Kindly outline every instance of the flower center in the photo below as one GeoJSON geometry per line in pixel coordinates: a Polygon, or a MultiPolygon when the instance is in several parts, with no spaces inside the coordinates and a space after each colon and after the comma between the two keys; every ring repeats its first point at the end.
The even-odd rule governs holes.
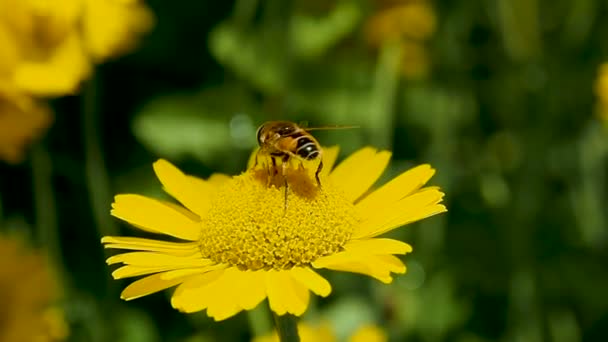
{"type": "Polygon", "coordinates": [[[234,178],[221,189],[214,199],[207,217],[203,219],[203,224],[200,241],[200,248],[204,258],[208,258],[218,263],[224,263],[248,270],[271,269],[286,269],[298,266],[308,265],[319,257],[338,252],[349,239],[358,220],[355,215],[354,206],[329,182],[324,180],[321,187],[317,187],[316,182],[311,180],[303,169],[290,169],[290,173],[287,177],[288,189],[285,196],[285,189],[284,182],[267,181],[267,174],[260,170],[250,170],[234,178]]]}

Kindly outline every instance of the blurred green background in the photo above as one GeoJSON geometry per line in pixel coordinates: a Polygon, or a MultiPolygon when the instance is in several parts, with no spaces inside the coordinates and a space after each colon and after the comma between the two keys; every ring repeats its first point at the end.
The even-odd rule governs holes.
{"type": "Polygon", "coordinates": [[[101,64],[79,94],[54,100],[55,122],[44,139],[31,147],[27,161],[18,165],[0,164],[1,219],[9,229],[25,232],[58,259],[64,268],[65,308],[72,341],[210,341],[249,340],[255,330],[247,313],[217,324],[202,314],[182,315],[171,308],[165,292],[126,303],[119,300],[119,292],[129,281],[112,281],[99,240],[101,235],[134,235],[132,230],[108,215],[114,193],[140,193],[159,197],[162,191],[153,174],[151,163],[162,156],[188,172],[206,177],[214,172],[241,173],[255,144],[255,129],[264,121],[282,119],[319,125],[359,125],[357,130],[320,132],[316,135],[323,145],[340,144],[343,156],[367,144],[392,150],[394,157],[386,179],[416,164],[429,162],[439,171],[430,183],[444,188],[448,213],[399,230],[396,234],[413,245],[415,251],[405,258],[409,271],[388,286],[360,275],[328,274],[335,290],[329,298],[318,301],[306,316],[331,321],[339,337],[345,337],[357,323],[374,322],[386,330],[394,341],[600,341],[608,338],[607,197],[608,126],[596,109],[603,95],[593,92],[600,64],[608,59],[608,5],[600,0],[393,1],[387,0],[299,0],[176,1],[148,0],[157,22],[132,54],[101,64]]]}

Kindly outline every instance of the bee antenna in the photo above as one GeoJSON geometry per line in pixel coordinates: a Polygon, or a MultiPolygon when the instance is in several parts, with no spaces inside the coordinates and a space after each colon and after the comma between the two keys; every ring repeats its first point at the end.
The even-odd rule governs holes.
{"type": "Polygon", "coordinates": [[[302,128],[307,131],[322,130],[334,130],[349,129],[353,129],[360,128],[360,126],[354,125],[347,125],[339,126],[341,125],[338,125],[334,126],[326,126],[314,127],[310,127],[302,128]]]}

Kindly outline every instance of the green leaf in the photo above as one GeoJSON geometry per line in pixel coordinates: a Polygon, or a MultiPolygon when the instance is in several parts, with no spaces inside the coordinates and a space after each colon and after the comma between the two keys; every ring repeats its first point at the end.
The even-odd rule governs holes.
{"type": "Polygon", "coordinates": [[[317,58],[321,56],[341,40],[354,31],[362,16],[361,11],[353,2],[341,2],[336,5],[331,12],[322,17],[312,16],[300,14],[296,14],[292,17],[290,32],[291,42],[296,55],[302,58],[309,59],[317,58]]]}
{"type": "Polygon", "coordinates": [[[255,142],[255,127],[251,118],[254,111],[254,105],[246,94],[229,87],[207,90],[197,94],[177,94],[157,98],[145,105],[137,115],[133,123],[133,130],[136,137],[148,148],[160,156],[165,158],[176,159],[192,156],[204,162],[209,163],[224,159],[228,152],[234,152],[235,147],[242,151],[251,150],[255,142]]]}
{"type": "Polygon", "coordinates": [[[228,21],[217,26],[210,34],[210,51],[219,62],[233,71],[240,77],[251,83],[258,89],[267,93],[277,93],[284,89],[286,84],[286,73],[284,51],[275,41],[271,43],[261,34],[255,30],[249,31],[243,31],[238,29],[228,21]]]}

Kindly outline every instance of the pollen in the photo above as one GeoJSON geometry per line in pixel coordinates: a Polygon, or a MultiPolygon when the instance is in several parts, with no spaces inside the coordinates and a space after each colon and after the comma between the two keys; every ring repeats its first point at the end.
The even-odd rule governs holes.
{"type": "Polygon", "coordinates": [[[291,169],[286,181],[269,181],[266,172],[259,170],[251,169],[226,183],[213,199],[208,214],[204,220],[199,242],[202,255],[216,262],[235,266],[242,270],[283,269],[309,265],[318,258],[341,251],[352,235],[353,229],[358,222],[353,205],[340,190],[327,181],[322,182],[322,186],[318,186],[304,170],[291,169]]]}

